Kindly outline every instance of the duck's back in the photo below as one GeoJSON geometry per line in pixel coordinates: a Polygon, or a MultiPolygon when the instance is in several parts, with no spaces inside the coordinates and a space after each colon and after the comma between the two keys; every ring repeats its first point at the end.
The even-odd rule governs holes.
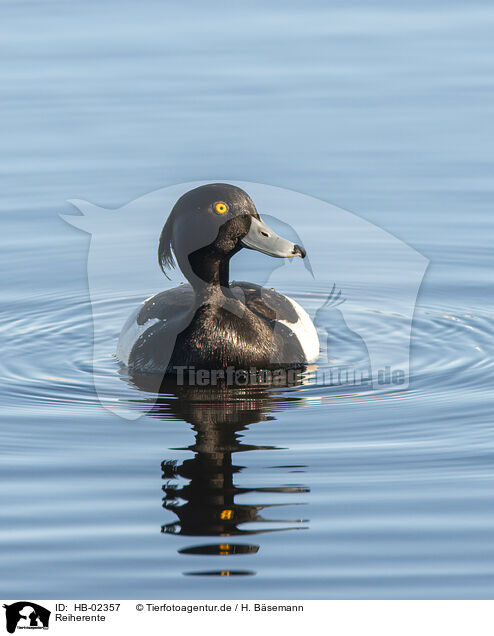
{"type": "Polygon", "coordinates": [[[298,367],[315,360],[319,353],[319,343],[316,330],[310,318],[303,308],[293,300],[271,289],[244,282],[232,282],[230,288],[234,298],[195,307],[195,294],[190,285],[186,284],[160,293],[146,300],[129,318],[122,329],[117,350],[117,358],[132,370],[141,373],[176,373],[175,366],[193,366],[206,369],[233,367],[243,369],[255,367],[259,369],[298,367]]]}

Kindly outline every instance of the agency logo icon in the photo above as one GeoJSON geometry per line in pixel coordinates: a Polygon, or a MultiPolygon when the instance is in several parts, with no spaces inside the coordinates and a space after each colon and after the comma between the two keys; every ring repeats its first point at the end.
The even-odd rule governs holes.
{"type": "Polygon", "coordinates": [[[51,612],[42,606],[30,601],[19,601],[9,605],[4,604],[6,619],[6,628],[8,633],[13,634],[16,630],[25,629],[48,629],[50,616],[51,612]]]}

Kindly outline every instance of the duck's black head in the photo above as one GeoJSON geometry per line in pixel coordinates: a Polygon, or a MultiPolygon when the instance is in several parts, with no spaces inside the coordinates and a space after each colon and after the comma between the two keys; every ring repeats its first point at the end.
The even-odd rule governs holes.
{"type": "Polygon", "coordinates": [[[228,287],[228,267],[230,258],[244,246],[279,258],[299,256],[305,258],[305,251],[302,247],[278,236],[261,220],[252,200],[246,192],[233,185],[218,183],[201,186],[186,193],[177,201],[161,233],[158,255],[160,265],[164,272],[168,268],[174,267],[174,255],[180,268],[195,288],[204,284],[228,287]]]}

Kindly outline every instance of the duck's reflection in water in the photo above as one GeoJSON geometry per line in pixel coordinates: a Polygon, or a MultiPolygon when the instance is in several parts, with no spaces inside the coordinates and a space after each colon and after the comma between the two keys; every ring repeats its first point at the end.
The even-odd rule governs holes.
{"type": "MultiPolygon", "coordinates": [[[[308,488],[298,484],[288,484],[281,486],[242,487],[238,479],[245,466],[233,462],[232,454],[260,450],[278,450],[275,446],[248,445],[242,442],[243,433],[250,425],[275,418],[270,414],[276,406],[289,402],[297,404],[301,399],[292,395],[283,395],[280,390],[258,387],[246,389],[213,387],[180,387],[169,385],[162,387],[162,394],[151,414],[156,417],[174,417],[190,423],[195,433],[195,443],[188,447],[173,450],[190,450],[194,456],[178,465],[176,461],[164,459],[161,465],[163,481],[163,507],[177,515],[177,520],[162,526],[162,533],[174,535],[221,538],[219,542],[192,545],[180,550],[180,554],[225,556],[255,554],[260,549],[257,544],[232,541],[232,537],[306,528],[306,519],[293,519],[265,518],[264,511],[282,506],[303,504],[288,496],[284,503],[263,503],[263,494],[272,493],[290,495],[308,492],[308,488]],[[260,503],[242,503],[242,495],[251,495],[250,500],[255,492],[260,503]]],[[[222,569],[199,572],[186,572],[185,574],[226,576],[256,574],[250,570],[222,569]]],[[[279,466],[288,472],[303,472],[304,466],[279,466]]]]}

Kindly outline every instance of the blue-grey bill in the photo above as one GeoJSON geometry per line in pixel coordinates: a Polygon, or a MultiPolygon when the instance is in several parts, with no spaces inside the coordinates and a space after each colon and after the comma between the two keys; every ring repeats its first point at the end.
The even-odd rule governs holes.
{"type": "Polygon", "coordinates": [[[305,250],[301,246],[279,236],[262,221],[251,216],[251,223],[249,231],[240,241],[244,247],[275,257],[284,258],[298,256],[304,258],[306,254],[305,250]]]}

